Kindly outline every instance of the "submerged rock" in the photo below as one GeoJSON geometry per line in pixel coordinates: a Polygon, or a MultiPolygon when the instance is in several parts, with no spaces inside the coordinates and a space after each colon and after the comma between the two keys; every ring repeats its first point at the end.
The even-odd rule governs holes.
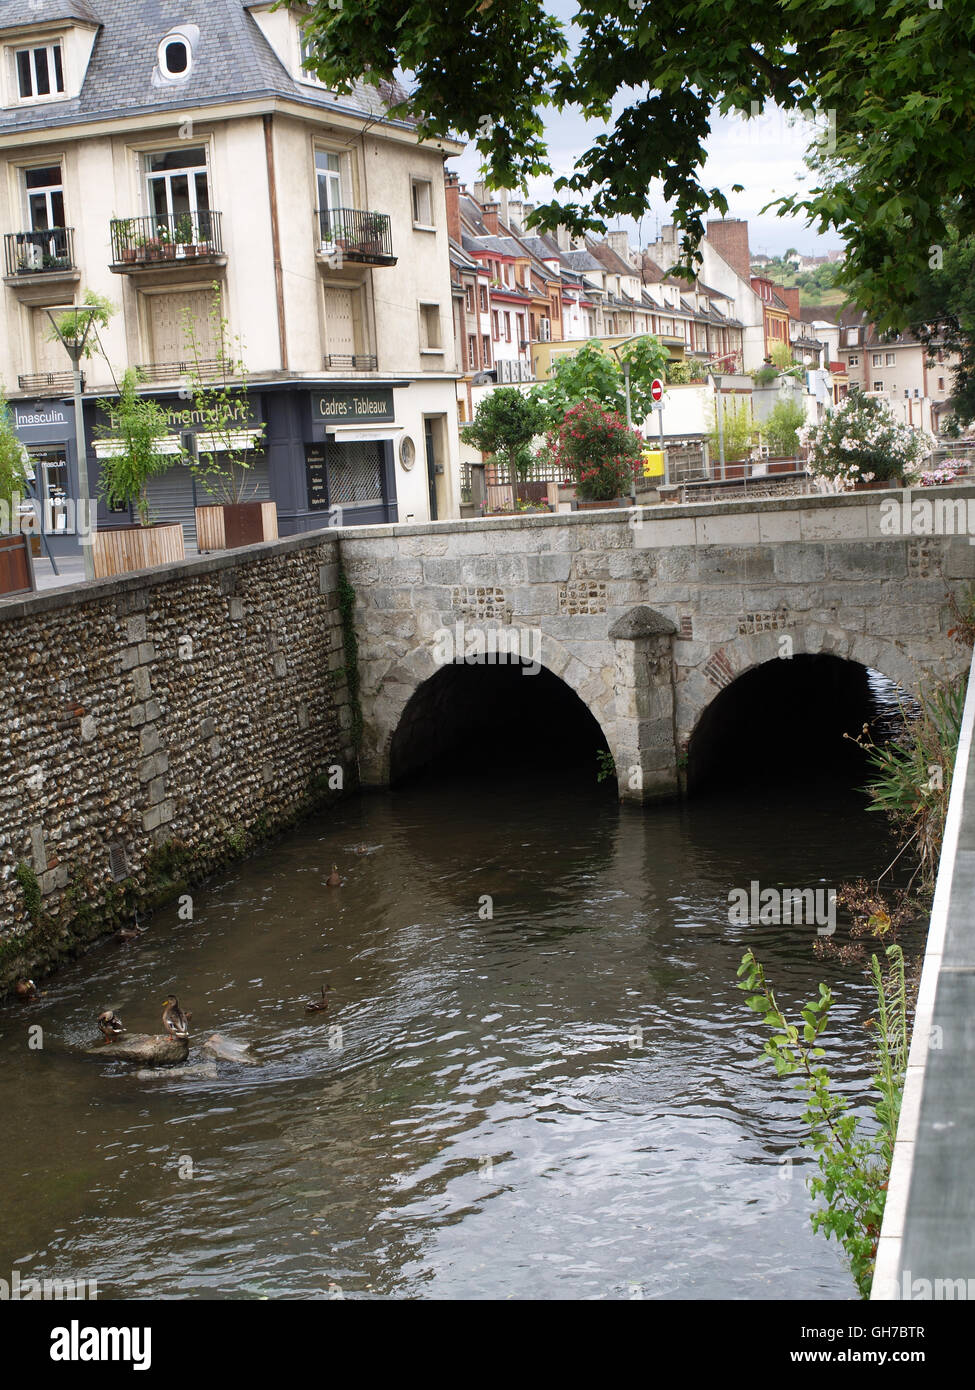
{"type": "Polygon", "coordinates": [[[129,1035],[96,1041],[84,1048],[84,1054],[108,1061],[121,1061],[149,1067],[178,1065],[186,1061],[189,1050],[189,1041],[185,1038],[177,1038],[161,1035],[129,1035]]]}
{"type": "Polygon", "coordinates": [[[217,1077],[218,1071],[215,1061],[209,1061],[164,1069],[139,1067],[133,1075],[139,1080],[202,1079],[213,1079],[217,1077]]]}
{"type": "Polygon", "coordinates": [[[257,1065],[256,1059],[249,1054],[250,1044],[236,1042],[219,1034],[213,1034],[203,1045],[202,1050],[212,1056],[221,1060],[234,1062],[249,1065],[257,1065]]]}

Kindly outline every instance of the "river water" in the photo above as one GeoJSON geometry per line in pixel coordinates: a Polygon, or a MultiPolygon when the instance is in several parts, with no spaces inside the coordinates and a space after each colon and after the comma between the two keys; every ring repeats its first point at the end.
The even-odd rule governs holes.
{"type": "Polygon", "coordinates": [[[194,892],[192,921],[165,909],[136,944],[104,944],[46,981],[41,998],[0,1011],[0,1111],[4,1118],[0,1276],[97,1278],[101,1297],[764,1298],[856,1297],[839,1249],[811,1231],[798,1097],[758,1054],[763,1035],[734,984],[742,951],[754,945],[783,1003],[794,1007],[826,977],[839,993],[828,1044],[833,1072],[856,1102],[866,1095],[869,991],[863,970],[814,958],[815,928],[729,924],[728,891],[751,883],[806,888],[879,872],[892,855],[884,825],[855,793],[820,787],[725,793],[644,812],[619,806],[607,788],[553,774],[542,765],[519,775],[441,780],[349,801],[194,892]],[[195,1070],[141,1074],[78,1055],[103,1007],[116,1008],[130,1031],[158,1031],[162,997],[173,990],[192,1013],[195,1070]],[[197,1046],[215,1031],[251,1047],[255,1066],[207,1062],[197,1046]],[[307,1014],[304,1006],[326,980],[334,990],[328,1014],[307,1014]],[[340,865],[342,888],[323,886],[333,863],[340,865]],[[29,1027],[43,1026],[43,1048],[28,1047],[29,1027]]]}

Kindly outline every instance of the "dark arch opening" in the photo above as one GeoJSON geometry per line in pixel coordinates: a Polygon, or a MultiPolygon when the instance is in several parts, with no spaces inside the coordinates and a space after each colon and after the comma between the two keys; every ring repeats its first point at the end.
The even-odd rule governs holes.
{"type": "MultiPolygon", "coordinates": [[[[597,720],[571,688],[544,667],[528,676],[519,665],[455,665],[445,665],[413,692],[393,736],[390,752],[390,786],[421,777],[490,780],[543,771],[548,777],[597,787],[598,753],[609,749],[597,720]]],[[[598,785],[616,790],[614,777],[598,785]]]]}
{"type": "Polygon", "coordinates": [[[866,723],[873,727],[896,720],[896,687],[879,673],[828,653],[771,660],[745,673],[719,693],[703,713],[688,745],[687,782],[689,793],[721,788],[752,789],[786,785],[806,789],[862,786],[868,773],[866,755],[847,735],[856,736],[866,723]]]}

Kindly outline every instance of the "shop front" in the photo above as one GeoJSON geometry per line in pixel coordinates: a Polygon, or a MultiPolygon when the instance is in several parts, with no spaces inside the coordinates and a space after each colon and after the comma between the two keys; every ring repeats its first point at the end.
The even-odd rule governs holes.
{"type": "Polygon", "coordinates": [[[42,532],[34,546],[36,554],[46,547],[56,558],[82,554],[78,526],[83,535],[87,529],[87,518],[78,516],[75,501],[78,493],[74,406],[71,400],[45,400],[36,402],[24,401],[10,402],[10,408],[15,430],[26,452],[28,464],[28,492],[22,512],[24,530],[29,528],[36,537],[42,532]],[[33,512],[33,522],[29,521],[28,512],[33,512]]]}

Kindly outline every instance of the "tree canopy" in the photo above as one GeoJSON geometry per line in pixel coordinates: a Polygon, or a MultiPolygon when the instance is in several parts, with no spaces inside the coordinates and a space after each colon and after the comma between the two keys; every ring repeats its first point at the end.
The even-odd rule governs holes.
{"type": "Polygon", "coordinates": [[[554,183],[559,198],[537,208],[532,225],[598,231],[615,215],[642,216],[651,180],[660,179],[682,236],[681,263],[690,268],[708,211],[727,212],[726,192],[703,184],[700,172],[715,112],[751,117],[774,108],[818,118],[821,137],[818,185],[777,201],[780,212],[805,215],[822,231],[835,229],[847,244],[843,281],[882,328],[903,326],[906,301],[934,246],[944,243],[949,212],[966,233],[975,230],[975,164],[969,151],[975,120],[975,7],[963,0],[745,0],[580,0],[570,28],[539,0],[368,0],[333,8],[334,0],[280,0],[301,13],[306,32],[318,51],[317,74],[331,90],[346,91],[359,77],[378,85],[404,73],[409,96],[394,111],[415,121],[422,138],[467,137],[483,155],[489,187],[523,187],[527,177],[553,172],[542,121],[545,109],[575,110],[608,126],[554,183]]]}
{"type": "Polygon", "coordinates": [[[939,351],[947,354],[958,353],[958,360],[952,371],[951,409],[958,425],[969,425],[975,418],[975,236],[961,237],[952,230],[940,255],[935,255],[917,282],[916,292],[909,306],[914,327],[927,348],[930,360],[939,351]]]}
{"type": "Polygon", "coordinates": [[[557,427],[568,409],[586,400],[595,402],[607,411],[626,415],[625,379],[622,362],[630,363],[631,419],[638,428],[652,411],[651,385],[654,378],[663,378],[669,355],[654,336],[644,335],[620,346],[615,353],[607,349],[597,340],[591,340],[574,353],[554,358],[548,379],[534,388],[531,394],[543,409],[548,427],[557,427]]]}

